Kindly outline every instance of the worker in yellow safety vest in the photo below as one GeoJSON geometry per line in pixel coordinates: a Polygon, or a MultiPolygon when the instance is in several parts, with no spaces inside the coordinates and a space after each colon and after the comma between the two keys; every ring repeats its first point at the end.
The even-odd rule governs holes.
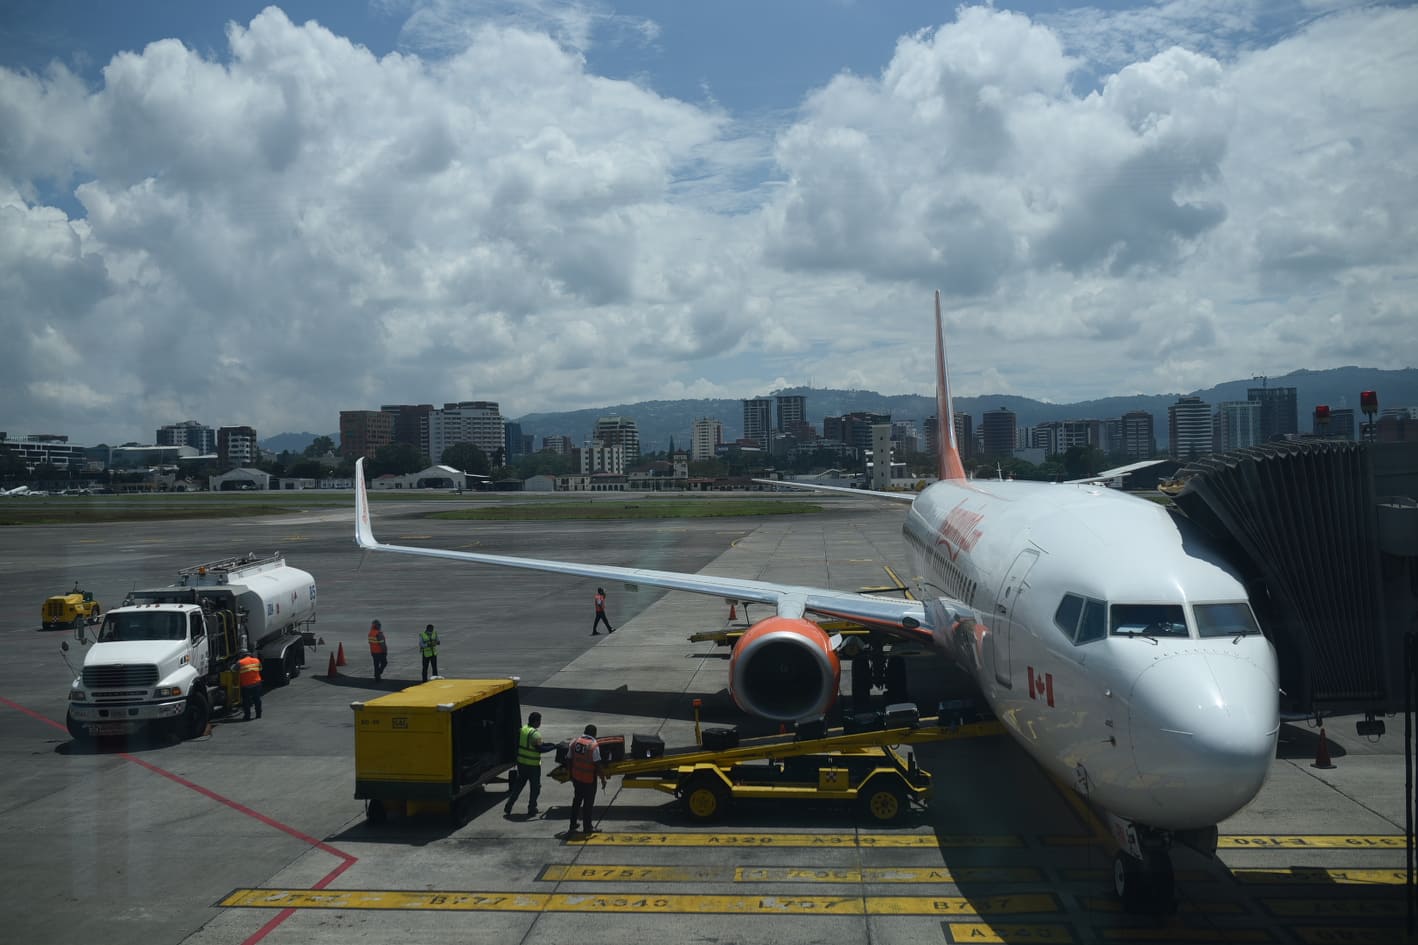
{"type": "Polygon", "coordinates": [[[595,724],[587,724],[583,734],[571,742],[568,751],[568,765],[574,792],[569,833],[576,833],[578,810],[582,813],[586,835],[593,832],[592,819],[597,779],[603,788],[607,781],[601,761],[601,756],[596,736],[597,730],[595,724]]]}
{"type": "Polygon", "coordinates": [[[429,623],[419,635],[419,644],[422,661],[422,678],[426,683],[430,676],[430,668],[432,676],[439,676],[437,658],[439,639],[433,624],[429,623]]]}
{"type": "Polygon", "coordinates": [[[539,729],[542,714],[534,711],[529,714],[527,722],[521,729],[518,736],[517,765],[511,773],[508,798],[504,805],[504,814],[510,816],[514,805],[524,786],[529,788],[529,805],[527,814],[528,818],[537,816],[540,787],[540,757],[542,753],[553,751],[556,746],[544,744],[539,729]]]}
{"type": "Polygon", "coordinates": [[[250,654],[247,649],[243,648],[238,652],[237,672],[242,698],[242,705],[245,721],[250,721],[254,710],[256,719],[260,719],[262,715],[262,688],[261,661],[250,654]]]}

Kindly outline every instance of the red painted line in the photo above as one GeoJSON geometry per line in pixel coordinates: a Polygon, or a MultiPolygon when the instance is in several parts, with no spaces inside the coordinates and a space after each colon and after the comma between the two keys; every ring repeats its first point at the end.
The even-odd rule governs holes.
{"type": "MultiPolygon", "coordinates": [[[[341,863],[311,888],[323,889],[358,861],[357,857],[339,850],[328,844],[189,780],[125,752],[119,752],[117,756],[135,764],[303,842],[321,851],[342,859],[341,863]]],[[[284,909],[244,941],[241,945],[253,945],[263,939],[294,913],[295,909],[284,909]]],[[[7,698],[0,696],[0,703],[33,719],[68,734],[67,727],[7,698]]]]}

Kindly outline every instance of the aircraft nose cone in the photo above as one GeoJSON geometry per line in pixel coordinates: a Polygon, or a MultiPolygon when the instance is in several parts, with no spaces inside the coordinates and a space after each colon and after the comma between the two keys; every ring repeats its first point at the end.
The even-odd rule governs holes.
{"type": "Polygon", "coordinates": [[[1262,786],[1274,757],[1279,721],[1275,676],[1248,654],[1181,654],[1157,661],[1137,678],[1131,699],[1130,726],[1135,761],[1143,785],[1150,790],[1159,814],[1151,820],[1155,825],[1177,829],[1215,825],[1247,804],[1262,786]]]}

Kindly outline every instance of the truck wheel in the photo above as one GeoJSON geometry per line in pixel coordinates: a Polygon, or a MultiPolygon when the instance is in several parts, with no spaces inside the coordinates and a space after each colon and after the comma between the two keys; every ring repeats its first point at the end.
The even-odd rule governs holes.
{"type": "Polygon", "coordinates": [[[285,658],[285,671],[288,680],[297,677],[300,673],[301,668],[304,664],[303,646],[295,646],[287,650],[285,658]]]}
{"type": "Polygon", "coordinates": [[[908,808],[906,794],[898,784],[878,779],[867,785],[860,798],[863,811],[870,819],[882,823],[888,823],[898,820],[908,808]]]}
{"type": "Polygon", "coordinates": [[[89,734],[87,726],[82,723],[76,721],[71,714],[66,714],[66,727],[74,742],[81,745],[88,745],[92,743],[93,739],[89,734]]]}
{"type": "Polygon", "coordinates": [[[180,717],[178,733],[180,738],[185,740],[195,738],[203,734],[210,717],[210,706],[204,693],[195,689],[187,698],[183,715],[180,717]]]}
{"type": "Polygon", "coordinates": [[[285,686],[289,682],[289,677],[285,655],[280,657],[262,661],[262,670],[263,680],[271,687],[285,686]]]}
{"type": "Polygon", "coordinates": [[[721,816],[728,800],[728,792],[721,780],[710,774],[700,774],[691,777],[686,786],[683,793],[685,808],[691,819],[700,822],[710,822],[721,816]]]}

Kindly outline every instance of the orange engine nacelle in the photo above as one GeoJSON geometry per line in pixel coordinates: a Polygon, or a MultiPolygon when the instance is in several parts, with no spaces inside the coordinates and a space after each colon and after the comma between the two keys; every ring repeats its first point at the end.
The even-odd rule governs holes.
{"type": "Polygon", "coordinates": [[[737,705],[747,713],[776,721],[795,721],[825,714],[836,699],[840,681],[840,663],[827,635],[817,624],[805,619],[774,616],[757,622],[745,632],[734,648],[730,663],[729,678],[730,691],[737,705]]]}

